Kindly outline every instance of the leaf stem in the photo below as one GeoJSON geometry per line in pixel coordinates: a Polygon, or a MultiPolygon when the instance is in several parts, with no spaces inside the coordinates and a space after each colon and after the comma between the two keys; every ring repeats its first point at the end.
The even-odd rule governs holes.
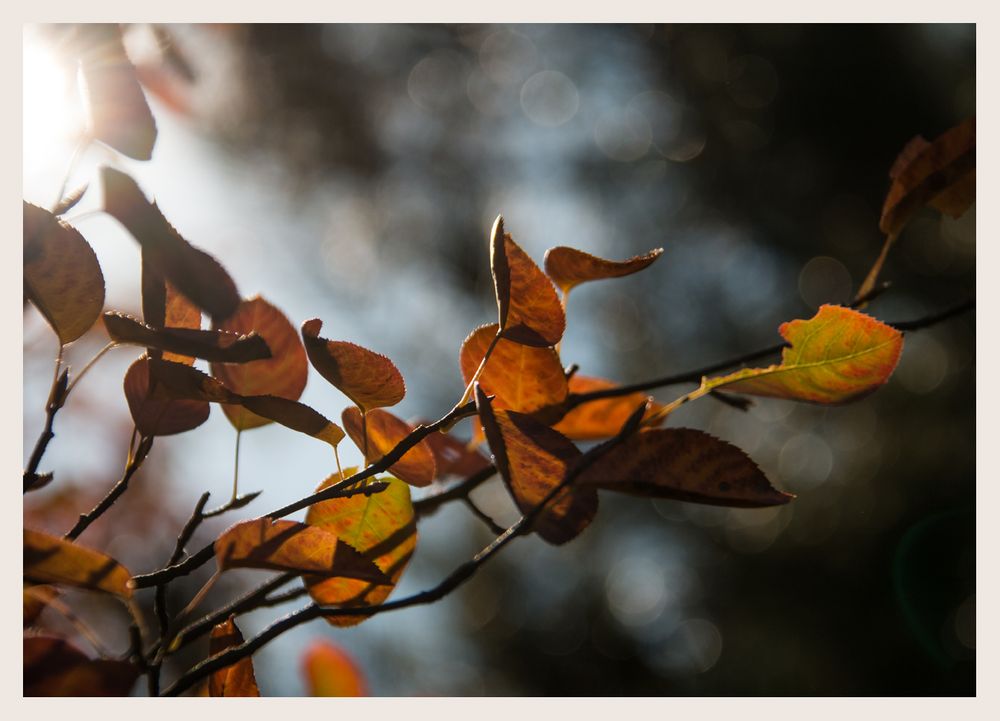
{"type": "Polygon", "coordinates": [[[242,429],[238,428],[236,431],[236,436],[234,458],[233,487],[230,502],[231,503],[235,502],[238,496],[239,459],[240,453],[240,442],[242,433],[242,429]]]}
{"type": "Polygon", "coordinates": [[[66,391],[66,396],[68,396],[80,381],[95,364],[100,359],[109,351],[119,345],[116,341],[111,341],[106,345],[92,358],[87,363],[79,373],[75,377],[69,385],[66,391]]]}

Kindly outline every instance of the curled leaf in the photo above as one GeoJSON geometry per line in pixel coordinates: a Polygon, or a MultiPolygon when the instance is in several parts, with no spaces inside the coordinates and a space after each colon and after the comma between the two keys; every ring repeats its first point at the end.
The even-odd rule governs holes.
{"type": "Polygon", "coordinates": [[[565,329],[565,314],[551,282],[528,255],[516,244],[510,235],[504,232],[503,217],[498,215],[491,233],[491,266],[498,306],[499,326],[502,337],[515,342],[538,347],[552,346],[559,342],[565,329]]]}
{"type": "MultiPolygon", "coordinates": [[[[390,452],[395,446],[414,430],[410,425],[388,412],[380,409],[367,412],[364,424],[367,428],[367,455],[369,459],[376,460],[390,452]]],[[[421,487],[429,485],[436,475],[435,456],[425,439],[409,450],[396,462],[389,469],[393,475],[414,486],[421,487]]],[[[342,413],[342,422],[347,433],[361,450],[365,453],[366,445],[361,412],[356,407],[348,407],[342,413]]]]}
{"type": "Polygon", "coordinates": [[[561,246],[548,249],[544,258],[545,271],[565,295],[575,286],[585,282],[627,276],[644,269],[650,265],[662,255],[663,248],[654,249],[643,255],[639,255],[620,261],[607,260],[571,247],[561,246]]]}
{"type": "Polygon", "coordinates": [[[130,366],[124,378],[124,391],[132,418],[137,429],[142,435],[147,437],[171,435],[187,431],[199,426],[208,419],[210,412],[209,404],[203,400],[181,399],[168,397],[162,392],[157,392],[156,383],[151,383],[150,370],[151,359],[144,354],[130,366]]]}
{"type": "Polygon", "coordinates": [[[256,334],[244,335],[218,330],[205,330],[181,327],[153,328],[127,315],[116,312],[108,312],[103,315],[104,324],[111,339],[119,343],[143,346],[154,348],[183,356],[192,356],[218,362],[240,363],[269,358],[271,352],[263,337],[256,334]]]}
{"type": "MultiPolygon", "coordinates": [[[[512,411],[498,410],[494,411],[485,393],[477,385],[476,392],[477,408],[487,440],[493,453],[497,469],[521,512],[527,514],[542,502],[564,479],[570,467],[579,460],[581,453],[571,441],[556,431],[523,414],[512,411]]],[[[591,488],[579,488],[571,486],[563,489],[549,502],[547,508],[535,520],[533,528],[545,540],[554,544],[564,543],[574,538],[587,527],[596,514],[598,503],[597,493],[591,488]]]]}
{"type": "Polygon", "coordinates": [[[368,695],[367,684],[356,663],[339,647],[326,640],[316,640],[307,649],[303,655],[301,665],[309,696],[316,697],[355,697],[368,695]]]}
{"type": "Polygon", "coordinates": [[[107,592],[125,599],[131,598],[132,592],[128,585],[131,575],[125,568],[111,557],[80,545],[48,534],[24,528],[23,553],[23,574],[25,579],[33,583],[65,585],[107,592]]]}
{"type": "Polygon", "coordinates": [[[405,385],[401,374],[389,358],[349,342],[327,340],[318,336],[323,324],[319,318],[304,322],[301,331],[306,351],[310,362],[323,377],[341,391],[364,412],[377,408],[393,406],[405,397],[405,385]]]}
{"type": "MultiPolygon", "coordinates": [[[[375,605],[382,602],[389,596],[413,554],[417,539],[416,523],[408,484],[393,478],[381,478],[389,486],[382,491],[371,495],[361,494],[321,501],[309,507],[305,523],[330,531],[374,563],[391,580],[393,585],[377,585],[350,578],[317,578],[307,577],[306,582],[310,595],[317,604],[325,606],[342,606],[375,605]]],[[[366,620],[364,616],[325,616],[326,620],[335,626],[351,626],[366,620]]],[[[319,491],[339,481],[339,475],[332,475],[315,490],[319,491]]],[[[350,476],[354,469],[348,469],[345,474],[350,476]]]]}
{"type": "MultiPolygon", "coordinates": [[[[636,408],[646,397],[642,392],[635,392],[627,395],[598,399],[575,406],[564,415],[553,428],[572,440],[598,440],[611,437],[617,434],[625,422],[636,408]]],[[[616,383],[600,378],[587,376],[576,373],[567,381],[570,394],[582,394],[618,387],[616,383]]],[[[649,404],[647,415],[654,413],[664,406],[654,402],[649,404]]]]}
{"type": "MultiPolygon", "coordinates": [[[[296,330],[281,311],[259,296],[241,302],[235,313],[219,326],[219,330],[240,334],[256,333],[265,340],[271,352],[270,358],[237,365],[211,364],[212,374],[237,394],[245,396],[276,396],[295,401],[299,399],[306,385],[308,368],[305,350],[296,330]]],[[[245,430],[268,424],[270,420],[251,412],[243,406],[226,404],[221,407],[236,430],[245,430]]]]}
{"type": "MultiPolygon", "coordinates": [[[[251,656],[247,656],[213,673],[209,679],[209,695],[213,697],[259,697],[260,693],[256,680],[251,656]]],[[[213,656],[226,650],[244,644],[244,638],[235,623],[232,615],[229,619],[213,627],[209,640],[209,657],[213,656]]]]}
{"type": "Polygon", "coordinates": [[[23,293],[39,310],[59,337],[61,344],[65,345],[79,338],[94,324],[101,312],[105,296],[104,278],[96,256],[90,245],[75,228],[59,221],[48,211],[25,202],[23,206],[23,293]]]}
{"type": "Polygon", "coordinates": [[[139,675],[139,667],[123,661],[90,659],[81,651],[63,639],[44,636],[26,636],[23,640],[23,696],[38,696],[55,697],[67,696],[80,697],[127,696],[139,675]]]}
{"type": "Polygon", "coordinates": [[[788,503],[794,496],[775,490],[756,464],[739,448],[701,431],[684,428],[670,429],[648,429],[632,435],[588,466],[575,481],[579,485],[648,497],[665,498],[717,505],[740,507],[763,507],[788,503]]]}

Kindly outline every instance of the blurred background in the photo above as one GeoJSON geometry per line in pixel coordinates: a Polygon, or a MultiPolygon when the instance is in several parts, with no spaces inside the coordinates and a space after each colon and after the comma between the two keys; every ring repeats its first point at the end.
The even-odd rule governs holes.
{"type": "MultiPolygon", "coordinates": [[[[298,324],[320,316],[325,336],[356,342],[392,357],[408,383],[401,416],[439,418],[462,393],[457,350],[469,331],[496,315],[488,256],[488,229],[499,211],[512,235],[539,263],[546,248],[565,243],[614,260],[663,246],[664,258],[637,276],[587,285],[572,294],[562,356],[585,372],[628,383],[688,369],[773,344],[781,321],[810,317],[821,302],[849,303],[881,247],[878,220],[892,162],[912,135],[936,136],[975,112],[975,25],[657,26],[559,25],[352,25],[138,26],[125,27],[126,46],[141,75],[160,132],[151,162],[135,163],[95,144],[76,162],[68,187],[95,180],[98,163],[126,168],[185,238],[222,260],[246,297],[260,292],[298,324]]],[[[328,637],[355,657],[375,695],[967,695],[975,693],[974,315],[907,335],[902,362],[887,388],[846,407],[824,408],[760,399],[745,413],[707,399],[679,410],[673,422],[709,431],[748,452],[777,486],[799,497],[778,509],[740,510],[603,495],[599,517],[581,537],[559,549],[532,537],[517,541],[466,585],[437,604],[381,615],[349,630],[314,622],[284,635],[253,657],[263,695],[301,695],[300,654],[312,639],[328,637]]],[[[201,492],[210,490],[213,506],[229,498],[235,433],[217,407],[198,431],[161,439],[124,499],[82,536],[139,574],[162,566],[201,492]]],[[[55,483],[25,497],[25,523],[61,534],[119,478],[131,429],[120,378],[139,350],[115,349],[94,368],[61,412],[42,470],[55,471],[55,483]]],[[[918,318],[974,295],[975,207],[958,221],[922,210],[890,255],[882,277],[894,284],[868,311],[887,322],[918,318]]],[[[73,153],[83,114],[68,72],[52,52],[64,28],[26,27],[24,38],[24,194],[27,201],[51,207],[73,153]]],[[[333,470],[329,451],[313,439],[269,425],[242,439],[240,489],[265,493],[247,508],[201,528],[189,548],[198,549],[228,525],[306,495],[333,470]]],[[[416,554],[394,597],[428,588],[492,539],[490,531],[458,504],[422,521],[416,554]]],[[[105,273],[108,308],[139,314],[139,246],[101,207],[96,181],[69,217],[95,248],[105,273]]],[[[57,340],[36,310],[24,313],[24,449],[27,457],[41,429],[57,340]]],[[[313,371],[302,400],[335,419],[349,401],[313,371]]],[[[206,611],[267,578],[263,571],[226,573],[200,608],[206,611]]],[[[503,525],[517,517],[498,479],[476,490],[475,499],[503,525]]],[[[78,369],[108,341],[97,326],[66,352],[78,369]]],[[[210,564],[171,592],[171,609],[181,608],[211,573],[210,564]]],[[[240,617],[247,638],[298,603],[240,617]]],[[[166,682],[207,652],[197,643],[166,671],[166,682]]],[[[80,614],[119,613],[79,593],[80,614]]],[[[680,386],[655,393],[664,402],[689,389],[680,386]]],[[[108,631],[107,644],[124,650],[128,639],[108,631]]],[[[361,456],[343,443],[345,466],[361,456]]]]}

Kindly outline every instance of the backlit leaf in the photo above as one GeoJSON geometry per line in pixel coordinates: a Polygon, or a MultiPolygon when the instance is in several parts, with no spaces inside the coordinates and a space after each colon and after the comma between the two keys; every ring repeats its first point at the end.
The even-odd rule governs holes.
{"type": "MultiPolygon", "coordinates": [[[[416,524],[408,484],[394,478],[379,478],[389,486],[383,491],[369,495],[359,494],[348,497],[331,499],[309,506],[305,523],[330,531],[374,563],[393,583],[397,583],[414,551],[417,540],[416,524]]],[[[389,596],[394,586],[372,584],[350,578],[334,578],[326,579],[307,577],[306,582],[311,596],[316,603],[325,606],[351,606],[380,604],[389,596]]],[[[336,626],[351,626],[365,620],[365,616],[326,616],[326,620],[336,626]]],[[[332,475],[315,490],[321,490],[339,481],[339,475],[332,475]]],[[[349,476],[356,469],[348,469],[344,472],[349,476]]]]}
{"type": "MultiPolygon", "coordinates": [[[[130,412],[136,427],[141,434],[148,437],[171,435],[187,431],[199,426],[208,419],[210,412],[209,404],[203,400],[179,399],[166,397],[161,393],[155,393],[156,387],[151,387],[150,370],[151,359],[144,354],[130,366],[124,378],[124,389],[130,412]]],[[[182,364],[173,364],[178,366],[189,367],[182,364]]]]}
{"type": "MultiPolygon", "coordinates": [[[[213,363],[211,367],[212,375],[221,380],[229,389],[242,396],[270,395],[298,401],[306,385],[308,365],[304,348],[298,333],[282,312],[259,296],[241,302],[236,312],[217,328],[221,330],[239,334],[256,333],[265,340],[271,352],[271,358],[238,365],[213,363]]],[[[222,408],[232,425],[240,431],[266,425],[270,420],[253,413],[240,405],[224,404],[222,408]]]]}
{"type": "Polygon", "coordinates": [[[33,583],[65,585],[108,592],[127,600],[133,593],[127,584],[132,575],[125,568],[111,557],[80,545],[48,534],[24,528],[23,553],[23,574],[25,579],[33,583]]]}
{"type": "MultiPolygon", "coordinates": [[[[171,284],[164,281],[165,293],[165,315],[163,327],[169,328],[201,330],[202,315],[200,309],[190,301],[171,284]]],[[[186,355],[168,352],[163,355],[164,360],[189,364],[193,364],[195,356],[186,355]]]]}
{"type": "MultiPolygon", "coordinates": [[[[251,656],[247,656],[213,673],[209,679],[209,695],[213,697],[259,697],[260,693],[256,680],[251,656]]],[[[213,656],[226,650],[244,644],[244,638],[235,623],[234,619],[231,615],[228,620],[214,626],[209,637],[209,656],[213,656]]]]}
{"type": "Polygon", "coordinates": [[[308,695],[312,697],[355,697],[368,695],[367,685],[357,665],[343,650],[326,640],[316,640],[308,647],[303,656],[301,664],[306,683],[308,695]]]}
{"type": "MultiPolygon", "coordinates": [[[[576,462],[582,454],[571,441],[556,431],[523,414],[512,411],[493,410],[485,393],[477,386],[476,401],[480,419],[499,472],[521,512],[526,514],[542,502],[547,495],[564,480],[568,469],[576,462]]],[[[564,543],[574,538],[587,527],[596,513],[598,504],[597,493],[591,488],[568,487],[559,492],[535,521],[533,528],[545,540],[554,544],[564,543]]]]}
{"type": "Polygon", "coordinates": [[[60,216],[65,214],[79,203],[89,187],[89,183],[84,183],[83,185],[70,192],[61,199],[52,210],[52,215],[60,216]]]}
{"type": "Polygon", "coordinates": [[[565,294],[578,284],[590,281],[627,276],[642,270],[652,264],[663,252],[662,248],[654,249],[643,255],[639,255],[620,261],[607,260],[571,247],[561,246],[547,250],[544,259],[544,266],[547,274],[565,294]]]}
{"type": "Polygon", "coordinates": [[[761,507],[785,504],[795,497],[773,488],[756,464],[739,448],[701,431],[685,428],[644,430],[632,435],[586,468],[575,481],[580,487],[588,486],[646,497],[665,498],[717,505],[741,507],[761,507]]]}
{"type": "Polygon", "coordinates": [[[142,246],[144,267],[148,265],[170,282],[186,297],[218,322],[222,322],[236,310],[240,302],[240,296],[231,277],[214,257],[188,243],[169,223],[155,204],[148,201],[132,178],[118,170],[105,166],[100,169],[105,195],[105,210],[120,222],[142,246]]]}
{"type": "Polygon", "coordinates": [[[214,545],[215,554],[220,571],[235,568],[250,568],[299,572],[329,577],[347,577],[378,584],[392,583],[373,562],[365,558],[348,544],[339,540],[336,535],[322,528],[292,521],[260,518],[237,523],[219,536],[214,545]]]}
{"type": "Polygon", "coordinates": [[[91,24],[80,26],[83,36],[81,44],[80,64],[85,102],[89,115],[89,129],[92,136],[130,157],[140,160],[150,160],[156,138],[157,128],[132,64],[126,55],[118,26],[114,24],[91,24]]]}
{"type": "Polygon", "coordinates": [[[89,244],[75,228],[59,221],[48,211],[25,202],[23,206],[23,288],[25,296],[39,309],[64,345],[78,339],[94,324],[102,310],[105,294],[104,278],[96,256],[89,244]]]}
{"type": "MultiPolygon", "coordinates": [[[[435,459],[437,478],[452,476],[466,478],[483,470],[490,465],[489,460],[478,450],[466,442],[460,440],[449,433],[441,431],[429,434],[425,440],[433,452],[435,459]]],[[[430,420],[422,419],[417,424],[430,424],[430,420]]]]}
{"type": "Polygon", "coordinates": [[[103,315],[104,324],[111,339],[119,343],[151,347],[185,356],[191,356],[219,362],[240,363],[270,357],[271,352],[261,335],[252,334],[246,336],[219,330],[205,330],[179,327],[167,328],[153,328],[127,315],[116,312],[108,312],[103,315]]]}
{"type": "MultiPolygon", "coordinates": [[[[553,428],[572,440],[596,440],[609,438],[617,434],[626,420],[646,397],[641,391],[626,395],[594,400],[577,406],[565,414],[553,428]]],[[[600,378],[587,376],[576,373],[568,381],[569,393],[574,394],[582,394],[618,387],[616,383],[600,378]]],[[[660,409],[663,406],[654,402],[649,405],[647,415],[660,409]]]]}
{"type": "Polygon", "coordinates": [[[393,406],[405,397],[405,386],[402,376],[389,358],[352,343],[322,339],[319,335],[323,323],[319,318],[304,322],[301,331],[309,361],[324,378],[342,392],[364,412],[376,408],[393,406]]]}
{"type": "Polygon", "coordinates": [[[552,346],[559,342],[565,329],[565,315],[552,283],[533,261],[514,241],[510,235],[504,232],[503,218],[498,215],[491,233],[491,266],[498,306],[499,322],[502,337],[515,342],[538,347],[552,346]]]}
{"type": "MultiPolygon", "coordinates": [[[[396,445],[414,430],[410,425],[388,412],[381,409],[376,409],[368,412],[365,421],[368,437],[367,452],[368,460],[376,461],[393,449],[396,445]]],[[[403,455],[401,459],[388,468],[393,475],[414,486],[421,487],[429,485],[436,475],[434,454],[426,440],[422,440],[403,455]]],[[[366,452],[361,413],[356,407],[348,407],[342,413],[342,422],[347,433],[362,452],[366,452]]]]}
{"type": "Polygon", "coordinates": [[[139,675],[139,669],[136,665],[114,660],[96,660],[88,658],[84,653],[63,639],[43,636],[26,636],[23,640],[23,696],[61,697],[66,696],[127,696],[139,675]]]}
{"type": "Polygon", "coordinates": [[[33,624],[51,601],[57,597],[59,593],[58,589],[53,586],[47,585],[30,585],[26,584],[23,589],[23,626],[27,627],[33,624]]]}

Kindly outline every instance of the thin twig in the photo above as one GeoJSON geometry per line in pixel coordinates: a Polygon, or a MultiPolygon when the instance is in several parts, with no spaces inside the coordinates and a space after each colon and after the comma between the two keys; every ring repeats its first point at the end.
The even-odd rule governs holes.
{"type": "MultiPolygon", "coordinates": [[[[167,565],[174,565],[179,561],[184,552],[184,548],[197,528],[204,519],[203,510],[208,501],[210,493],[206,491],[200,498],[194,510],[182,529],[177,538],[174,550],[169,559],[167,565]]],[[[166,603],[166,584],[161,584],[156,587],[153,606],[159,625],[159,635],[161,642],[167,635],[169,624],[168,613],[166,603]]]]}
{"type": "Polygon", "coordinates": [[[495,466],[490,465],[469,477],[460,483],[446,490],[413,502],[414,511],[418,518],[430,515],[447,502],[467,497],[470,492],[489,479],[497,472],[495,466]]]}
{"type": "Polygon", "coordinates": [[[494,534],[501,534],[505,529],[497,524],[490,516],[483,511],[467,496],[462,499],[465,504],[476,517],[483,521],[494,534]]]}
{"type": "Polygon", "coordinates": [[[45,409],[46,415],[45,423],[42,432],[37,440],[23,475],[23,487],[25,493],[44,484],[39,482],[41,479],[37,471],[49,443],[54,436],[53,426],[56,415],[65,402],[66,390],[68,386],[68,369],[59,370],[61,364],[63,347],[61,345],[56,360],[55,375],[50,390],[45,409]]]}

